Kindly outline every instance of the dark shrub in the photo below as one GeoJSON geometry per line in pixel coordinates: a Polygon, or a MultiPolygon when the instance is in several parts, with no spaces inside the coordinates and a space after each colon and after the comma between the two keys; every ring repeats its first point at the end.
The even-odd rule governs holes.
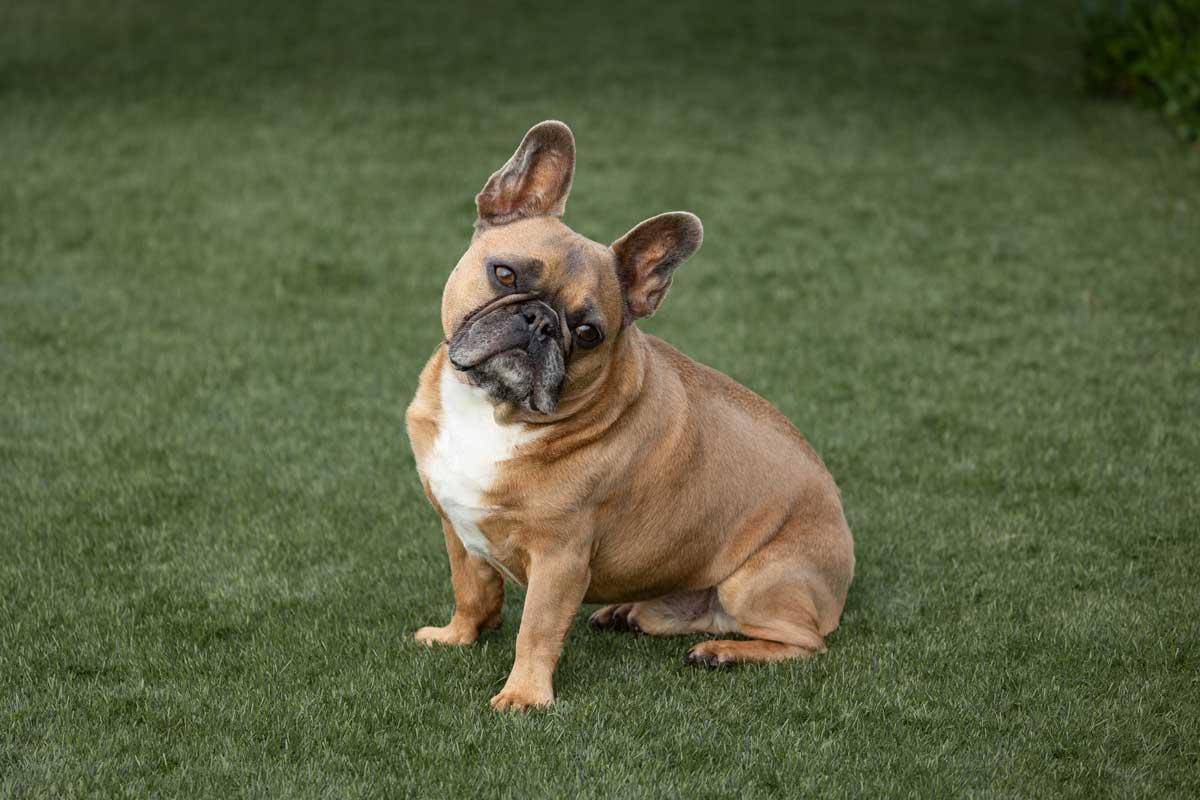
{"type": "Polygon", "coordinates": [[[1161,109],[1182,138],[1193,141],[1200,137],[1200,0],[1134,0],[1130,2],[1111,2],[1094,7],[1088,16],[1085,49],[1086,84],[1090,92],[1110,96],[1130,96],[1141,102],[1161,109]]]}

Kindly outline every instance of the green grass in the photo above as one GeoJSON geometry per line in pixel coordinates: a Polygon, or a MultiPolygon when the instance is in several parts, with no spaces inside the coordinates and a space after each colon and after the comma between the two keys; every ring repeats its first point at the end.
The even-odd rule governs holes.
{"type": "Polygon", "coordinates": [[[1200,790],[1200,153],[1180,147],[1149,113],[1084,97],[1078,71],[1079,8],[1073,3],[810,4],[803,12],[752,4],[579,8],[252,4],[15,1],[0,6],[0,796],[681,796],[1195,796],[1200,790]],[[679,665],[690,640],[599,636],[576,624],[557,675],[558,704],[545,714],[497,716],[486,708],[510,666],[521,598],[511,591],[503,628],[467,651],[425,650],[410,639],[417,626],[445,621],[453,605],[440,530],[417,482],[401,419],[421,365],[439,339],[439,289],[469,238],[474,194],[532,124],[547,117],[572,124],[581,156],[566,222],[604,242],[658,211],[689,208],[705,221],[707,241],[647,328],[774,401],[809,437],[839,480],[857,542],[858,576],[829,654],[813,661],[714,674],[679,665]]]}

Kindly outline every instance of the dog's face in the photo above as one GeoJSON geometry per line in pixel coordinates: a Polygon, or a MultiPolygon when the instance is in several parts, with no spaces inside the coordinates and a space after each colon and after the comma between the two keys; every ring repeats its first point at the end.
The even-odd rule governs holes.
{"type": "Polygon", "coordinates": [[[560,122],[543,122],[529,131],[511,159],[493,175],[476,198],[478,217],[472,243],[449,277],[443,294],[442,317],[451,363],[498,403],[508,403],[533,414],[551,415],[564,398],[580,393],[597,380],[629,323],[655,312],[670,285],[674,269],[697,250],[703,237],[699,219],[687,212],[673,212],[648,219],[609,246],[597,243],[572,231],[560,221],[574,173],[575,149],[571,131],[560,122]]]}

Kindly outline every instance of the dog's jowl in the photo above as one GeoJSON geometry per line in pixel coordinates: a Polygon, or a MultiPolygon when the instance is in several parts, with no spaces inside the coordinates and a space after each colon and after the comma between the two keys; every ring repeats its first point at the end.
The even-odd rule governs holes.
{"type": "Polygon", "coordinates": [[[739,634],[744,638],[707,640],[688,651],[687,660],[708,666],[809,657],[825,650],[824,637],[837,627],[854,569],[853,542],[834,480],[804,438],[772,405],[719,372],[696,363],[636,325],[661,305],[677,268],[701,247],[702,223],[689,212],[670,212],[647,219],[609,246],[572,232],[560,219],[572,184],[576,149],[571,131],[560,122],[543,122],[529,131],[514,154],[478,193],[474,236],[447,280],[440,309],[445,338],[428,361],[407,414],[407,428],[424,489],[442,521],[456,603],[448,625],[417,630],[418,642],[466,645],[475,642],[481,629],[500,625],[505,579],[527,586],[514,666],[492,707],[521,709],[553,702],[553,675],[568,627],[582,602],[610,603],[590,617],[592,627],[665,635],[690,633],[739,634]]]}

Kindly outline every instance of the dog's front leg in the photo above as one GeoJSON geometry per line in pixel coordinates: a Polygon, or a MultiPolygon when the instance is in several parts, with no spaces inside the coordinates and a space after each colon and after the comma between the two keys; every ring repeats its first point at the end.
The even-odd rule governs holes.
{"type": "Polygon", "coordinates": [[[500,626],[504,597],[503,579],[491,566],[467,553],[449,520],[443,517],[443,529],[451,571],[451,577],[455,601],[455,610],[449,623],[443,627],[430,626],[422,628],[415,633],[416,640],[424,644],[470,645],[476,641],[481,629],[500,626]]]}
{"type": "Polygon", "coordinates": [[[531,553],[527,571],[528,589],[516,644],[515,662],[504,687],[490,702],[493,710],[522,709],[550,705],[554,699],[552,678],[562,650],[564,638],[588,588],[590,574],[587,551],[531,553]]]}

